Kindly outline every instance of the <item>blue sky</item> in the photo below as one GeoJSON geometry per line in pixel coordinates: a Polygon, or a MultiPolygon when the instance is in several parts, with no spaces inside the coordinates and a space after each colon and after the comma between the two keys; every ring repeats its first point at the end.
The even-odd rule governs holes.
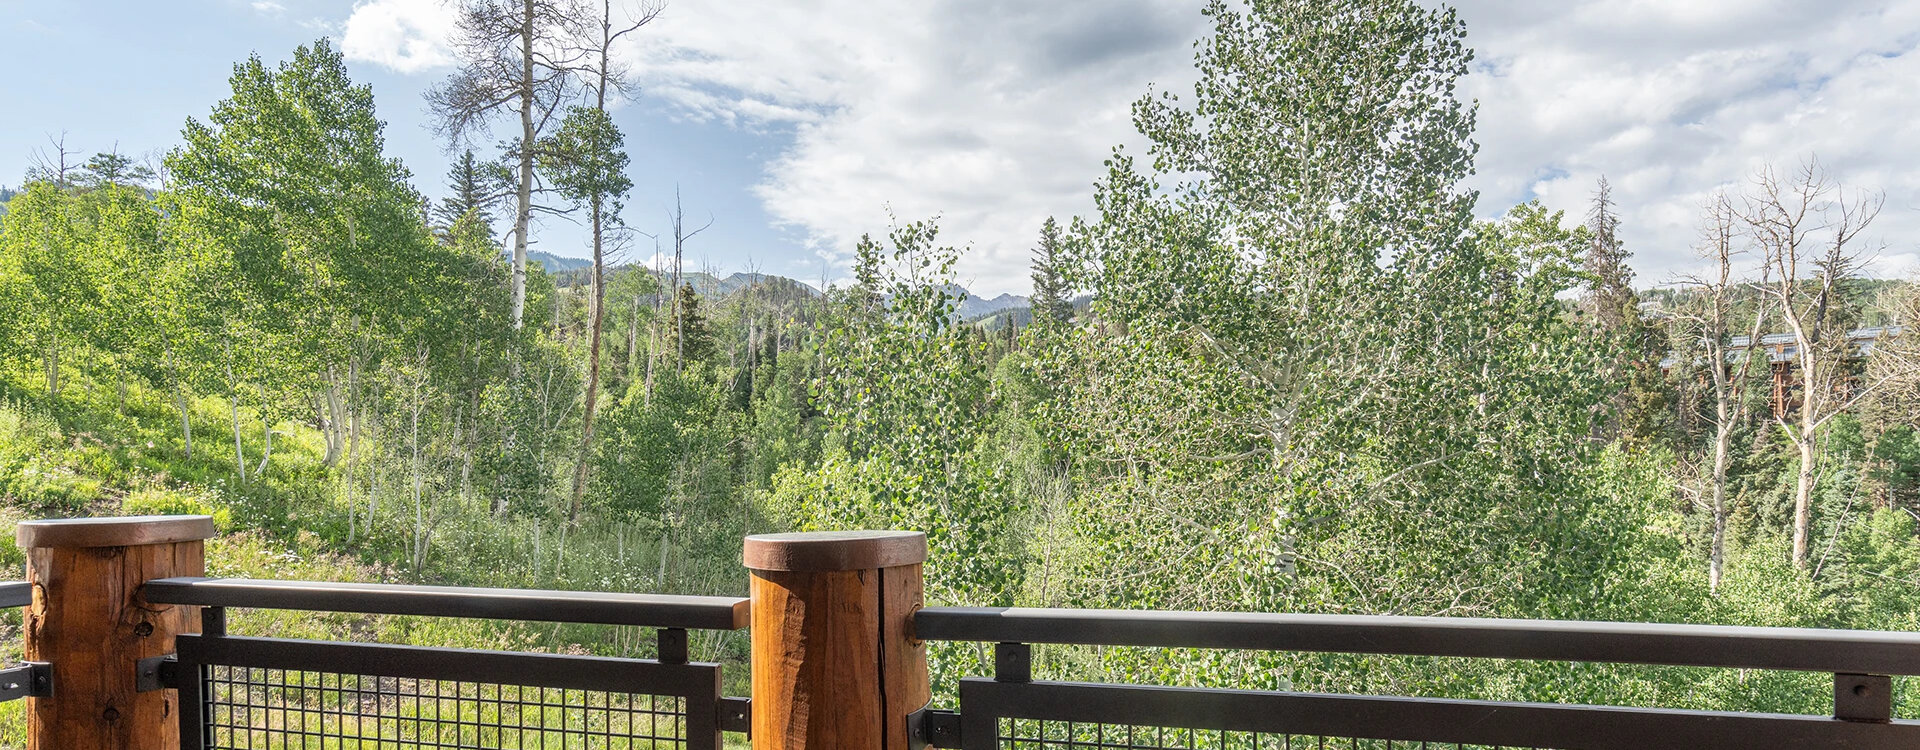
{"type": "MultiPolygon", "coordinates": [[[[842,277],[852,242],[863,232],[885,232],[888,220],[941,216],[944,240],[966,248],[959,279],[978,293],[1025,292],[1027,251],[1043,217],[1090,212],[1090,186],[1115,143],[1134,143],[1126,107],[1152,84],[1181,91],[1190,81],[1191,41],[1206,30],[1194,0],[671,0],[665,14],[621,53],[640,77],[641,95],[615,112],[629,142],[636,188],[625,217],[638,230],[659,231],[677,184],[691,218],[716,223],[689,246],[689,261],[724,273],[749,267],[808,280],[842,277]]],[[[1739,190],[1756,167],[1818,157],[1845,183],[1885,192],[1878,273],[1901,276],[1917,269],[1920,203],[1920,0],[1565,0],[1461,0],[1478,63],[1464,90],[1480,102],[1479,212],[1488,217],[1531,197],[1578,216],[1601,173],[1613,182],[1643,285],[1690,271],[1699,207],[1713,190],[1739,190]]],[[[33,151],[64,131],[70,148],[156,155],[177,143],[181,124],[223,98],[231,65],[255,50],[271,62],[323,34],[342,44],[356,79],[373,86],[392,153],[408,163],[422,192],[437,197],[449,157],[427,129],[420,93],[449,72],[443,44],[452,16],[440,0],[174,0],[167,2],[0,2],[0,48],[13,65],[0,104],[0,184],[17,184],[33,151]]],[[[550,222],[535,236],[540,250],[583,256],[583,234],[562,222],[550,222]]],[[[651,254],[650,242],[627,253],[639,261],[651,254]]]]}

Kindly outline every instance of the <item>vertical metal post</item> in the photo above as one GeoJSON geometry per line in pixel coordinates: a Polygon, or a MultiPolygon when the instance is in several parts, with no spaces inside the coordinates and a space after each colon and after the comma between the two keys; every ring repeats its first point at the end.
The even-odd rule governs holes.
{"type": "Polygon", "coordinates": [[[55,689],[50,697],[28,699],[28,750],[179,750],[178,696],[166,690],[139,692],[137,686],[139,660],[174,652],[176,634],[197,629],[195,608],[150,605],[139,597],[139,587],[153,578],[204,575],[204,541],[215,533],[208,516],[147,516],[139,517],[28,521],[17,524],[16,539],[26,552],[33,599],[25,618],[25,655],[29,661],[49,662],[55,689]]]}
{"type": "Polygon", "coordinates": [[[751,572],[752,739],[755,750],[907,750],[913,742],[907,716],[925,707],[931,695],[924,646],[912,635],[912,615],[923,603],[921,567],[926,555],[926,536],[920,532],[862,531],[747,536],[743,560],[751,572]]]}

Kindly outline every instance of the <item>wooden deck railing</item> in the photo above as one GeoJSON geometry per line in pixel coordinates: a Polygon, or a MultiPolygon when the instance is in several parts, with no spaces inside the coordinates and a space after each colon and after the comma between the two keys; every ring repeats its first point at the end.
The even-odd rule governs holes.
{"type": "Polygon", "coordinates": [[[30,559],[28,584],[0,584],[0,606],[26,606],[26,666],[0,671],[0,699],[26,697],[31,748],[38,750],[264,748],[722,748],[730,731],[756,748],[783,750],[1040,749],[1485,747],[1698,750],[1769,747],[1890,749],[1920,747],[1920,722],[1893,716],[1893,676],[1920,675],[1920,633],[1588,622],[1188,612],[921,607],[925,536],[908,531],[749,536],[743,547],[751,597],[743,598],[204,578],[203,544],[213,528],[202,516],[22,522],[16,534],[30,559]],[[1814,716],[1237,690],[1034,680],[1032,652],[1036,644],[1255,650],[1574,661],[1820,672],[1833,675],[1833,712],[1814,716]],[[301,640],[225,632],[229,607],[611,624],[653,628],[659,645],[652,660],[301,640]],[[924,640],[994,643],[994,673],[959,681],[957,707],[932,708],[924,640]],[[721,696],[721,665],[690,660],[688,630],[750,630],[750,697],[721,696]]]}

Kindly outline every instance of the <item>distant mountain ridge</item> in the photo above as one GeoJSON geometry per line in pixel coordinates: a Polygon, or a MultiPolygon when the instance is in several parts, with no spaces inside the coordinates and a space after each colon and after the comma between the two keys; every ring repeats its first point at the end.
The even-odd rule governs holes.
{"type": "MultiPolygon", "coordinates": [[[[682,272],[682,281],[703,295],[723,297],[755,284],[793,284],[814,296],[821,295],[821,290],[811,284],[787,277],[772,274],[737,272],[721,277],[703,271],[682,272]]],[[[956,311],[956,317],[965,320],[974,320],[1007,310],[1029,306],[1028,297],[1005,293],[990,298],[977,296],[958,284],[947,284],[947,292],[963,298],[956,311]]],[[[538,262],[547,273],[564,278],[591,268],[591,260],[565,257],[539,251],[533,251],[528,253],[529,261],[538,262]]],[[[611,269],[617,271],[638,264],[622,264],[611,269]]]]}

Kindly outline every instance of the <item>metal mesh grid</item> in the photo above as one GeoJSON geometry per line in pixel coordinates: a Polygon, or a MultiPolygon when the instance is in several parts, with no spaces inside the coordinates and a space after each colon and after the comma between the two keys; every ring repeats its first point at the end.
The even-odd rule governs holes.
{"type": "Polygon", "coordinates": [[[683,698],[469,682],[407,679],[327,672],[210,665],[205,668],[202,694],[208,745],[212,750],[421,750],[445,748],[500,750],[674,750],[685,748],[686,705],[683,698]]]}
{"type": "Polygon", "coordinates": [[[1384,740],[1219,730],[1200,730],[1168,727],[1086,723],[1054,720],[1002,718],[998,722],[996,746],[1008,750],[1050,750],[1057,748],[1076,750],[1541,750],[1546,749],[1399,740],[1384,740]]]}

